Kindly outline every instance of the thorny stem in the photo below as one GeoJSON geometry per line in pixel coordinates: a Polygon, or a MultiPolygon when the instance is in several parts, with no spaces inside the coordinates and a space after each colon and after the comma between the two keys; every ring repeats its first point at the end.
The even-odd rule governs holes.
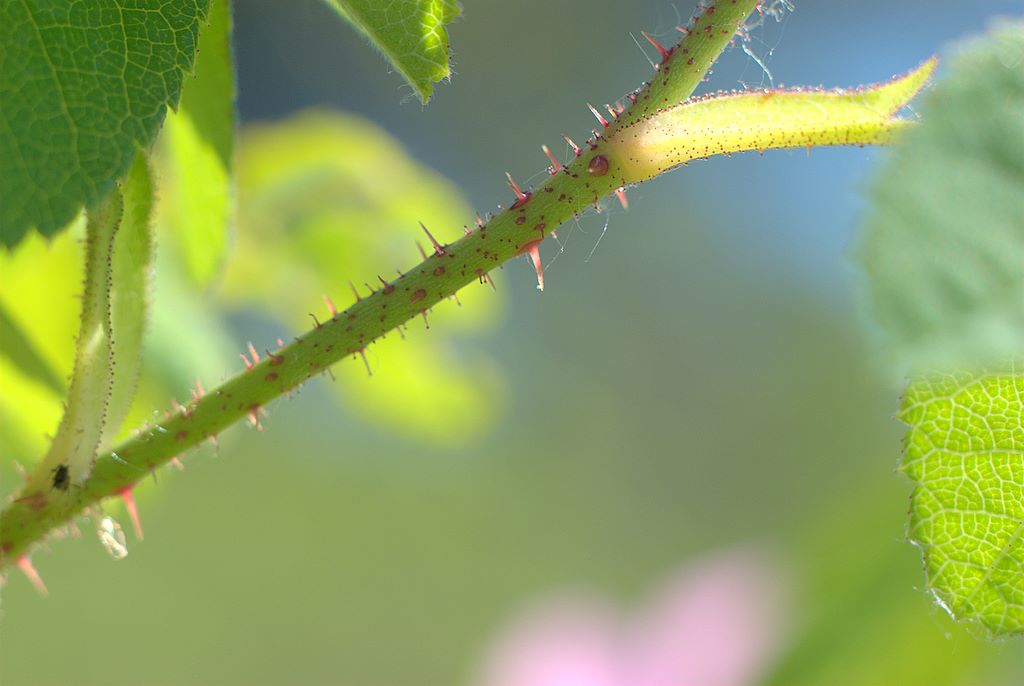
{"type": "Polygon", "coordinates": [[[159,424],[142,429],[132,438],[97,458],[94,470],[84,483],[64,491],[50,489],[13,501],[0,516],[0,569],[16,562],[54,529],[103,499],[126,494],[142,477],[247,416],[257,421],[261,407],[348,356],[360,355],[369,344],[473,282],[485,280],[489,271],[513,257],[531,251],[554,229],[610,194],[640,179],[630,178],[620,152],[610,145],[616,133],[661,109],[687,100],[738,28],[759,5],[759,0],[720,0],[699,10],[677,46],[667,50],[657,46],[663,58],[654,80],[629,96],[630,103],[564,167],[552,166],[552,173],[538,188],[524,192],[509,179],[517,200],[502,212],[451,245],[439,246],[418,266],[310,330],[284,346],[262,352],[246,370],[183,407],[159,424]]]}

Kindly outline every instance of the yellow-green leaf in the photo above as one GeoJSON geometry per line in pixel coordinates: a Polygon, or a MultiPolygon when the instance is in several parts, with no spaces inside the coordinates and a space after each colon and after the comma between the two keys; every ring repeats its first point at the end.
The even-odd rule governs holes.
{"type": "Polygon", "coordinates": [[[914,380],[905,393],[900,418],[911,426],[906,437],[902,469],[914,483],[910,514],[909,537],[923,552],[928,589],[953,618],[977,623],[997,635],[1024,632],[1024,402],[1024,368],[1013,365],[990,372],[937,374],[914,380]]]}

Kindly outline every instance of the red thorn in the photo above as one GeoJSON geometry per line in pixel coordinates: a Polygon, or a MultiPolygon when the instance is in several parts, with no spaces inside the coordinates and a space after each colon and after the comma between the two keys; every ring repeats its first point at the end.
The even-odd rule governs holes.
{"type": "Polygon", "coordinates": [[[563,137],[573,150],[575,156],[579,157],[582,152],[578,145],[570,138],[566,135],[563,135],[563,137]]]}
{"type": "Polygon", "coordinates": [[[282,339],[283,338],[278,337],[277,339],[276,337],[276,344],[277,344],[279,348],[283,348],[285,345],[282,339]]]}
{"type": "Polygon", "coordinates": [[[616,196],[624,210],[628,210],[629,206],[628,200],[624,188],[620,188],[615,191],[616,196]]]}
{"type": "Polygon", "coordinates": [[[444,248],[432,235],[422,222],[420,222],[420,226],[426,234],[434,248],[435,254],[442,256],[446,254],[444,248]]]}
{"type": "Polygon", "coordinates": [[[356,288],[353,283],[349,280],[349,284],[352,291],[356,299],[356,302],[360,302],[361,298],[356,288]]]}
{"type": "Polygon", "coordinates": [[[48,592],[46,587],[40,576],[34,567],[27,555],[21,555],[15,562],[16,565],[41,595],[47,596],[48,592]]]}
{"type": "Polygon", "coordinates": [[[485,224],[484,220],[481,218],[479,214],[477,214],[476,217],[476,223],[478,228],[484,228],[485,224]]]}
{"type": "Polygon", "coordinates": [[[537,289],[543,291],[544,287],[543,267],[539,251],[540,240],[536,240],[528,243],[517,251],[521,254],[528,254],[530,257],[537,275],[538,284],[537,289]]]}
{"type": "MultiPolygon", "coordinates": [[[[239,354],[244,363],[247,369],[252,369],[253,365],[248,358],[244,352],[239,354]]],[[[176,407],[177,405],[176,410],[179,407],[177,401],[172,401],[176,407]]]]}
{"type": "Polygon", "coordinates": [[[137,506],[133,496],[131,487],[127,487],[118,492],[123,502],[126,510],[132,522],[136,537],[138,540],[142,541],[144,537],[140,518],[137,506]]]}
{"type": "Polygon", "coordinates": [[[360,349],[358,352],[362,359],[366,368],[368,376],[372,376],[372,370],[365,354],[365,349],[360,349]]]}
{"type": "Polygon", "coordinates": [[[625,110],[624,106],[620,103],[616,103],[616,110],[618,114],[623,114],[625,110]]]}
{"type": "Polygon", "coordinates": [[[676,26],[675,29],[685,36],[687,36],[691,33],[689,29],[685,27],[680,26],[676,26]]]}
{"type": "Polygon", "coordinates": [[[338,313],[337,309],[331,298],[325,293],[322,296],[328,310],[332,317],[336,317],[338,313]]]}
{"type": "Polygon", "coordinates": [[[670,56],[671,52],[672,51],[668,50],[646,32],[641,32],[644,37],[657,49],[661,57],[663,62],[670,56]]]}
{"type": "Polygon", "coordinates": [[[258,353],[250,341],[247,346],[250,356],[254,365],[260,361],[260,357],[258,353]]]}
{"type": "Polygon", "coordinates": [[[510,189],[512,190],[516,197],[516,203],[513,204],[513,207],[523,204],[528,201],[530,196],[526,193],[522,191],[521,187],[518,185],[507,171],[506,175],[510,189]]]}
{"type": "Polygon", "coordinates": [[[609,125],[608,121],[600,114],[600,112],[589,103],[586,105],[601,124],[603,128],[607,128],[609,125]]]}
{"type": "Polygon", "coordinates": [[[560,171],[562,167],[561,163],[555,158],[549,149],[546,145],[542,145],[541,148],[552,164],[552,167],[550,172],[552,176],[553,175],[560,171]]]}
{"type": "Polygon", "coordinates": [[[195,383],[195,389],[193,395],[193,399],[197,400],[205,395],[205,390],[199,378],[196,378],[195,383]]]}
{"type": "Polygon", "coordinates": [[[607,104],[605,106],[608,111],[612,117],[612,118],[617,120],[618,118],[618,114],[614,108],[607,104]]]}

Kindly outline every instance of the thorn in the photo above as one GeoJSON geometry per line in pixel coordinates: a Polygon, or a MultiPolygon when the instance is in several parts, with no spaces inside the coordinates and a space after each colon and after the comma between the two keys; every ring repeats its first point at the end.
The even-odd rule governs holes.
{"type": "Polygon", "coordinates": [[[259,363],[260,357],[258,353],[251,342],[248,342],[247,346],[250,356],[252,360],[253,364],[259,363]]]}
{"type": "Polygon", "coordinates": [[[131,487],[127,487],[118,492],[124,504],[126,510],[132,522],[136,537],[140,541],[144,539],[143,531],[136,502],[133,496],[131,487]]]}
{"type": "Polygon", "coordinates": [[[543,291],[544,287],[543,267],[539,251],[540,239],[526,244],[518,252],[521,254],[528,254],[530,257],[537,275],[538,284],[537,286],[538,290],[543,291]]]}
{"type": "Polygon", "coordinates": [[[610,105],[606,104],[605,106],[608,111],[613,119],[616,120],[618,119],[618,114],[614,108],[610,105]]]}
{"type": "Polygon", "coordinates": [[[589,103],[586,105],[601,124],[603,128],[607,128],[609,125],[608,121],[600,114],[600,112],[589,103]]]}
{"type": "Polygon", "coordinates": [[[625,110],[624,106],[620,103],[616,103],[616,110],[618,114],[623,114],[625,110]]]}
{"type": "Polygon", "coordinates": [[[15,562],[16,566],[20,569],[30,582],[42,596],[47,596],[48,592],[45,585],[27,555],[21,555],[15,562]]]}
{"type": "Polygon", "coordinates": [[[684,36],[689,36],[691,32],[688,28],[681,26],[677,26],[674,28],[684,36]]]}
{"type": "Polygon", "coordinates": [[[461,302],[458,297],[457,293],[453,293],[449,298],[449,299],[454,301],[458,307],[461,307],[461,302]]]}
{"type": "Polygon", "coordinates": [[[352,291],[356,299],[356,302],[360,302],[361,298],[356,288],[353,283],[349,280],[349,284],[352,291]]]}
{"type": "Polygon", "coordinates": [[[368,376],[372,376],[372,370],[368,362],[367,358],[365,354],[365,349],[360,349],[357,353],[361,356],[367,371],[368,376]]]}
{"type": "Polygon", "coordinates": [[[195,387],[192,391],[192,397],[194,401],[197,401],[205,395],[205,391],[203,387],[199,378],[196,378],[195,383],[195,387]]]}
{"type": "Polygon", "coordinates": [[[185,467],[184,465],[178,457],[174,457],[170,459],[169,463],[173,466],[179,471],[184,471],[185,467]]]}
{"type": "Polygon", "coordinates": [[[377,277],[379,281],[383,284],[382,293],[386,295],[394,291],[395,287],[394,285],[389,283],[379,275],[377,277]]]}
{"type": "Polygon", "coordinates": [[[629,206],[628,200],[624,188],[620,188],[615,191],[616,196],[624,210],[628,210],[629,206]]]}
{"type": "Polygon", "coordinates": [[[446,254],[444,248],[432,235],[422,222],[420,222],[420,226],[426,234],[434,248],[435,254],[442,256],[446,254]]]}
{"type": "Polygon", "coordinates": [[[321,324],[317,318],[314,313],[308,313],[311,318],[312,318],[314,325],[315,328],[317,329],[321,328],[321,324]]]}
{"type": "Polygon", "coordinates": [[[662,63],[671,56],[671,51],[667,49],[652,37],[645,32],[641,32],[644,37],[657,49],[661,57],[662,63]]]}
{"type": "Polygon", "coordinates": [[[496,286],[494,281],[489,272],[483,275],[483,279],[491,286],[492,290],[496,292],[496,286]]]}
{"type": "Polygon", "coordinates": [[[328,295],[325,292],[322,296],[328,310],[332,317],[336,317],[338,313],[336,306],[328,295]]]}
{"type": "Polygon", "coordinates": [[[483,220],[479,214],[477,214],[476,217],[476,221],[477,227],[481,229],[484,228],[485,224],[484,220],[483,220]]]}
{"type": "Polygon", "coordinates": [[[395,328],[397,332],[402,340],[405,340],[405,334],[403,329],[401,325],[395,328]]]}
{"type": "MultiPolygon", "coordinates": [[[[247,369],[252,369],[253,365],[248,358],[244,352],[239,354],[244,363],[247,369]]],[[[180,407],[175,399],[171,401],[175,404],[175,409],[179,409],[180,407]]]]}
{"type": "Polygon", "coordinates": [[[428,312],[424,311],[421,313],[424,323],[425,323],[425,327],[428,331],[430,329],[430,325],[427,317],[427,313],[428,312]]]}
{"type": "Polygon", "coordinates": [[[418,251],[421,256],[422,259],[426,261],[427,257],[426,253],[421,244],[417,241],[415,243],[418,251]]]}
{"type": "Polygon", "coordinates": [[[638,100],[638,95],[634,92],[630,92],[632,93],[627,94],[627,98],[632,102],[630,103],[634,103],[638,100]]]}
{"type": "Polygon", "coordinates": [[[529,194],[523,192],[520,186],[515,181],[507,171],[506,176],[508,180],[508,184],[510,188],[516,196],[516,202],[511,206],[514,207],[526,203],[530,198],[529,194]]]}
{"type": "Polygon", "coordinates": [[[556,174],[563,168],[559,161],[555,158],[549,149],[546,145],[542,145],[541,148],[552,164],[552,167],[550,171],[551,176],[552,175],[556,174]]]}
{"type": "Polygon", "coordinates": [[[578,145],[570,138],[567,135],[563,135],[563,137],[573,150],[575,156],[580,156],[582,152],[578,145]]]}

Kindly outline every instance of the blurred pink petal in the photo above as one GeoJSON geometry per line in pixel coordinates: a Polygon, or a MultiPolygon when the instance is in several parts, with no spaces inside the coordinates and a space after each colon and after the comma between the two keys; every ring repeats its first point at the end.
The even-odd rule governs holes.
{"type": "Polygon", "coordinates": [[[529,611],[505,631],[490,653],[482,682],[487,686],[622,686],[618,654],[621,643],[619,623],[615,613],[611,608],[596,602],[580,600],[562,600],[540,606],[534,611],[529,611]]]}
{"type": "Polygon", "coordinates": [[[507,629],[489,654],[480,686],[752,686],[765,671],[779,646],[782,621],[781,587],[777,570],[763,558],[750,552],[723,553],[689,565],[654,597],[647,610],[631,621],[622,620],[611,608],[594,601],[564,601],[548,603],[526,614],[507,629]]]}
{"type": "Polygon", "coordinates": [[[689,566],[656,595],[648,610],[639,617],[630,633],[630,686],[745,686],[756,683],[778,649],[783,619],[780,583],[776,569],[764,559],[752,553],[735,552],[716,555],[689,566]]]}

